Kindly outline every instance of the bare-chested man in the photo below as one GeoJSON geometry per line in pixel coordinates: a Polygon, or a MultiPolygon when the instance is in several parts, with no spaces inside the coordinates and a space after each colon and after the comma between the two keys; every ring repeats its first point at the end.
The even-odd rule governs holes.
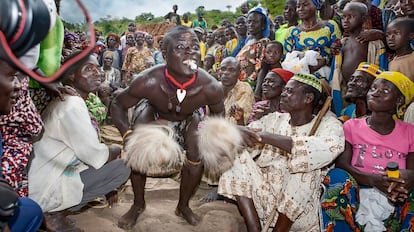
{"type": "MultiPolygon", "coordinates": [[[[162,119],[183,125],[185,129],[179,134],[184,140],[183,147],[186,151],[187,159],[181,171],[181,181],[179,201],[176,210],[176,215],[183,217],[189,224],[196,225],[201,220],[189,207],[189,201],[200,181],[203,171],[203,164],[201,164],[197,146],[197,140],[196,131],[199,120],[198,108],[208,105],[211,114],[223,114],[224,109],[223,94],[220,84],[204,70],[196,67],[200,60],[200,54],[199,41],[195,33],[188,27],[178,26],[171,29],[164,37],[162,51],[165,58],[166,64],[153,67],[142,72],[136,77],[129,87],[122,92],[114,99],[111,109],[114,123],[123,136],[130,128],[127,117],[127,110],[136,104],[142,99],[146,99],[154,114],[145,121],[153,121],[162,119]]],[[[119,221],[119,227],[129,229],[134,226],[138,217],[145,209],[144,190],[146,178],[145,173],[132,172],[131,178],[134,194],[134,202],[130,209],[119,221]]]]}

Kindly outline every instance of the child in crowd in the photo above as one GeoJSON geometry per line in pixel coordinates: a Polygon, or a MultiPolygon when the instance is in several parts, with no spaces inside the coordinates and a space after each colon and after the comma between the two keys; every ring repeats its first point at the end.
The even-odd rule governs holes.
{"type": "Polygon", "coordinates": [[[213,68],[214,62],[214,56],[212,54],[208,54],[205,56],[204,63],[204,68],[209,74],[214,76],[217,80],[218,78],[218,77],[215,72],[213,68]]]}
{"type": "Polygon", "coordinates": [[[262,98],[262,85],[264,78],[270,70],[274,69],[275,68],[282,68],[281,64],[281,60],[283,55],[283,46],[280,42],[276,41],[270,41],[266,46],[264,52],[265,53],[262,61],[262,65],[258,75],[255,92],[255,97],[256,101],[261,100],[262,98]]]}
{"type": "Polygon", "coordinates": [[[360,43],[357,38],[363,30],[363,25],[367,18],[368,10],[365,4],[357,2],[350,2],[344,7],[342,18],[342,26],[345,32],[348,36],[343,38],[340,43],[335,43],[335,45],[342,48],[335,51],[334,47],[332,53],[336,55],[332,65],[333,71],[331,74],[331,80],[333,91],[335,112],[339,114],[344,106],[342,100],[343,98],[342,93],[346,93],[347,84],[351,76],[360,63],[368,61],[369,63],[378,65],[381,69],[387,69],[387,60],[384,43],[380,40],[371,41],[367,43],[360,43]]]}
{"type": "Polygon", "coordinates": [[[395,52],[393,59],[390,61],[389,68],[390,71],[397,71],[402,73],[414,81],[414,70],[413,66],[414,60],[414,53],[409,43],[414,39],[414,18],[397,18],[388,25],[386,35],[387,44],[389,48],[395,52]]]}
{"type": "MultiPolygon", "coordinates": [[[[386,33],[386,38],[388,47],[392,50],[395,51],[394,58],[390,61],[389,68],[390,71],[397,71],[402,73],[413,81],[414,81],[414,70],[413,66],[414,60],[414,53],[410,45],[414,38],[414,18],[397,18],[388,25],[386,33]]],[[[404,121],[414,123],[414,105],[410,104],[407,109],[404,116],[404,121]]],[[[401,117],[403,115],[398,115],[401,117]]]]}

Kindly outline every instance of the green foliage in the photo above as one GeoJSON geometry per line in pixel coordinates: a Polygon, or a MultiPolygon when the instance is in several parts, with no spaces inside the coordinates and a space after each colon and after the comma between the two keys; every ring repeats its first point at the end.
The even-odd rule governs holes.
{"type": "Polygon", "coordinates": [[[82,30],[82,28],[83,28],[81,24],[70,23],[65,21],[62,19],[63,24],[65,28],[66,28],[70,31],[82,30]]]}
{"type": "Polygon", "coordinates": [[[264,7],[268,9],[269,13],[273,18],[278,15],[280,15],[284,12],[283,11],[285,5],[285,1],[281,1],[267,0],[262,0],[261,2],[264,7]]]}
{"type": "Polygon", "coordinates": [[[214,25],[220,26],[220,24],[221,20],[226,18],[230,20],[232,22],[234,22],[238,15],[235,14],[231,12],[227,11],[221,12],[223,11],[217,10],[212,10],[204,13],[204,17],[206,20],[208,24],[209,28],[213,25],[216,24],[214,25]]]}
{"type": "Polygon", "coordinates": [[[150,21],[156,17],[151,13],[142,13],[141,15],[137,16],[136,15],[135,21],[137,22],[141,22],[141,23],[143,22],[150,21]]]}
{"type": "MultiPolygon", "coordinates": [[[[101,31],[102,31],[104,36],[110,32],[121,34],[126,31],[129,22],[134,21],[138,25],[146,24],[163,22],[164,21],[163,17],[155,17],[151,12],[146,12],[136,16],[135,19],[130,19],[123,17],[122,19],[118,18],[113,18],[110,14],[94,22],[94,27],[101,31]]],[[[207,21],[209,28],[213,25],[217,25],[219,26],[222,19],[227,18],[233,23],[237,17],[241,15],[240,6],[243,3],[236,7],[235,5],[236,12],[229,11],[230,8],[228,7],[218,10],[212,10],[206,11],[203,6],[199,6],[195,8],[194,12],[188,12],[190,21],[194,21],[198,18],[197,13],[202,12],[206,21],[207,21]]],[[[256,6],[260,3],[265,7],[269,9],[269,12],[273,17],[283,12],[285,1],[263,0],[246,0],[249,4],[250,8],[256,6]]],[[[64,22],[65,27],[71,31],[80,30],[86,31],[86,26],[83,24],[72,24],[64,22]]]]}

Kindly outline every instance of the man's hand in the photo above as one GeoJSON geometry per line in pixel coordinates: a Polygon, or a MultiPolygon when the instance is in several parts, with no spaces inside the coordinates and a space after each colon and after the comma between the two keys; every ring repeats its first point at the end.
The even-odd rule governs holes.
{"type": "Polygon", "coordinates": [[[256,145],[257,144],[262,142],[262,139],[256,132],[260,131],[260,129],[252,129],[242,126],[240,126],[238,127],[241,133],[243,140],[243,145],[245,146],[252,147],[256,145]]]}
{"type": "Polygon", "coordinates": [[[234,118],[238,123],[238,125],[244,125],[244,111],[241,107],[236,104],[235,104],[231,106],[229,114],[230,114],[230,116],[234,118]],[[241,124],[238,122],[242,122],[241,124]]]}
{"type": "Polygon", "coordinates": [[[253,117],[257,120],[270,113],[270,105],[268,104],[264,104],[266,105],[261,105],[257,106],[257,108],[251,113],[253,113],[253,117]]]}

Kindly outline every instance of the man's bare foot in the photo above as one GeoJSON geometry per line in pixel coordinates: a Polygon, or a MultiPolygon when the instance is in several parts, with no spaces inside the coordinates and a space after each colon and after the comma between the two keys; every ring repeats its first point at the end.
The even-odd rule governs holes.
{"type": "Polygon", "coordinates": [[[123,215],[119,220],[118,223],[118,227],[119,227],[125,230],[129,230],[133,228],[135,226],[137,219],[141,213],[145,210],[145,204],[144,207],[140,206],[132,205],[128,212],[123,215]]]}
{"type": "Polygon", "coordinates": [[[181,209],[177,207],[175,211],[175,214],[180,217],[184,218],[188,223],[194,226],[200,223],[201,219],[201,218],[192,211],[189,207],[181,208],[181,209]]]}

